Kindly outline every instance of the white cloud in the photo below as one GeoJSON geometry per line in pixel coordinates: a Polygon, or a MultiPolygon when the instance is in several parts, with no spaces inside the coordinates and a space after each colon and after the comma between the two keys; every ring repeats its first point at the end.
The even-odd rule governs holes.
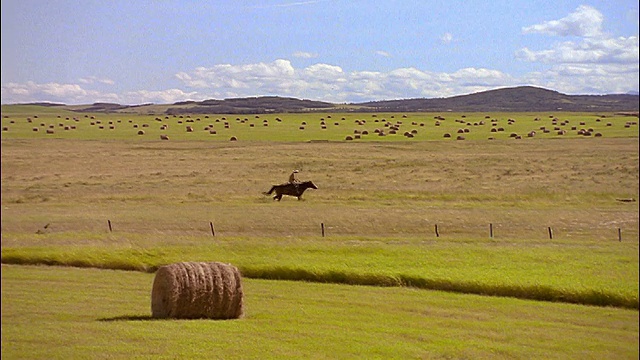
{"type": "Polygon", "coordinates": [[[292,54],[292,56],[298,58],[305,58],[303,59],[317,58],[318,56],[318,54],[317,53],[313,53],[301,51],[297,51],[292,54]]]}
{"type": "Polygon", "coordinates": [[[155,91],[142,90],[133,92],[128,92],[124,94],[125,103],[130,104],[156,103],[163,104],[169,104],[181,101],[185,101],[189,100],[198,101],[206,100],[208,98],[198,94],[197,92],[185,92],[179,89],[167,89],[169,90],[155,91]]]}
{"type": "Polygon", "coordinates": [[[483,91],[507,86],[528,85],[539,86],[570,94],[601,93],[622,93],[637,89],[639,71],[637,62],[633,65],[622,63],[595,64],[591,63],[553,63],[551,68],[517,77],[495,69],[466,67],[453,72],[433,72],[412,67],[395,69],[387,72],[369,71],[345,72],[340,66],[319,63],[303,68],[294,68],[289,61],[280,59],[273,62],[240,65],[220,64],[208,67],[199,67],[190,71],[177,73],[175,78],[184,83],[182,87],[156,91],[142,90],[116,94],[91,91],[78,84],[60,84],[56,83],[38,84],[31,82],[23,84],[10,83],[2,86],[2,103],[20,103],[40,101],[60,102],[70,104],[86,104],[96,102],[112,102],[126,104],[159,103],[167,104],[187,100],[201,101],[206,99],[271,95],[287,96],[340,103],[392,99],[425,98],[446,97],[483,91]]]}
{"type": "Polygon", "coordinates": [[[617,64],[592,64],[588,65],[578,64],[562,64],[556,65],[549,69],[539,72],[529,73],[522,79],[525,83],[557,90],[569,94],[603,94],[603,88],[605,93],[626,93],[632,89],[637,90],[638,83],[640,79],[638,75],[639,71],[638,66],[630,67],[617,64]]]}
{"type": "MultiPolygon", "coordinates": [[[[525,47],[515,53],[516,57],[524,61],[548,64],[550,68],[516,77],[499,70],[469,67],[450,72],[434,72],[411,67],[394,69],[386,72],[363,70],[346,72],[338,65],[318,63],[302,68],[296,68],[286,59],[248,64],[217,64],[176,73],[174,78],[182,84],[181,88],[130,91],[121,94],[105,93],[84,88],[97,83],[115,85],[112,80],[92,76],[80,79],[77,84],[46,83],[41,85],[33,82],[2,84],[2,104],[44,101],[72,104],[86,104],[96,102],[111,102],[125,104],[160,103],[173,103],[178,101],[270,95],[276,95],[327,101],[338,103],[393,99],[446,97],[493,89],[506,86],[535,85],[570,94],[584,94],[623,93],[638,89],[639,75],[639,42],[637,36],[612,38],[605,36],[602,30],[602,15],[592,7],[582,6],[565,18],[523,28],[523,33],[542,33],[559,36],[581,36],[577,41],[565,41],[556,43],[548,49],[534,50],[525,47]]],[[[293,56],[311,59],[315,54],[297,51],[293,56]]],[[[454,41],[453,35],[446,33],[441,37],[442,42],[454,41]]],[[[376,54],[382,56],[391,56],[380,49],[376,54]]]]}
{"type": "Polygon", "coordinates": [[[21,83],[23,84],[13,83],[3,84],[1,90],[2,103],[22,103],[43,101],[61,103],[73,103],[114,102],[119,100],[118,95],[111,93],[104,93],[85,89],[81,86],[77,84],[68,84],[52,83],[38,84],[33,82],[21,83]]]}
{"type": "Polygon", "coordinates": [[[639,41],[638,37],[617,38],[586,39],[580,43],[572,42],[564,42],[555,44],[553,48],[544,50],[536,51],[524,48],[515,53],[517,58],[532,62],[555,63],[622,63],[631,64],[638,63],[639,59],[639,41]]]}
{"type": "Polygon", "coordinates": [[[326,64],[316,64],[308,67],[303,70],[301,74],[304,78],[313,79],[334,81],[343,79],[344,74],[343,70],[339,66],[335,66],[326,64]]]}
{"type": "Polygon", "coordinates": [[[523,78],[528,83],[547,87],[568,93],[624,93],[638,88],[639,70],[639,40],[637,36],[612,38],[602,31],[603,15],[593,7],[583,5],[577,8],[575,12],[562,19],[544,22],[544,23],[523,28],[523,33],[542,33],[557,36],[576,36],[582,38],[575,41],[566,41],[555,43],[549,49],[532,50],[527,47],[518,50],[515,54],[516,58],[530,62],[536,62],[553,65],[550,69],[528,74],[523,78]]]}
{"type": "Polygon", "coordinates": [[[587,5],[580,5],[574,12],[563,18],[558,20],[553,20],[522,28],[523,33],[541,33],[550,35],[561,36],[599,37],[602,33],[603,15],[596,9],[587,5]]]}
{"type": "Polygon", "coordinates": [[[448,44],[452,42],[453,40],[454,39],[452,34],[448,32],[447,32],[442,35],[441,34],[440,41],[444,44],[448,44]]]}
{"type": "Polygon", "coordinates": [[[380,56],[387,57],[391,57],[391,54],[385,51],[381,50],[377,50],[376,52],[375,50],[375,54],[380,56]]]}
{"type": "Polygon", "coordinates": [[[179,78],[188,86],[199,83],[199,88],[221,92],[231,89],[240,96],[251,96],[272,94],[337,102],[350,102],[389,99],[425,97],[442,97],[471,92],[469,89],[487,90],[499,86],[513,85],[518,82],[508,75],[496,70],[468,68],[452,73],[443,73],[423,71],[416,68],[399,68],[388,72],[362,71],[345,72],[340,66],[320,63],[299,69],[289,68],[289,63],[285,62],[287,69],[283,76],[270,78],[270,76],[276,66],[275,62],[256,67],[249,65],[217,65],[206,69],[199,68],[188,74],[180,74],[179,78]],[[230,78],[247,86],[239,88],[231,83],[230,78]],[[264,73],[256,72],[257,67],[264,73]],[[203,81],[208,84],[201,86],[203,81]]]}
{"type": "Polygon", "coordinates": [[[99,83],[109,85],[113,85],[115,82],[113,80],[106,78],[101,78],[94,76],[91,76],[87,77],[78,79],[79,82],[85,84],[90,84],[99,83]]]}

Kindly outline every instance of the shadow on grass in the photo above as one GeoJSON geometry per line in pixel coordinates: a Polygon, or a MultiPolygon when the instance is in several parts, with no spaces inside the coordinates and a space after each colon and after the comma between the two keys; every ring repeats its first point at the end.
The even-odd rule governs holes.
{"type": "Polygon", "coordinates": [[[201,320],[221,321],[234,320],[238,319],[214,319],[205,317],[187,318],[155,318],[150,315],[124,315],[120,316],[105,318],[100,318],[96,321],[105,322],[132,321],[173,321],[178,320],[182,321],[201,320]]]}
{"type": "Polygon", "coordinates": [[[167,319],[155,318],[150,315],[124,315],[122,316],[113,317],[107,318],[99,318],[98,321],[105,322],[127,321],[150,321],[165,320],[167,319]]]}

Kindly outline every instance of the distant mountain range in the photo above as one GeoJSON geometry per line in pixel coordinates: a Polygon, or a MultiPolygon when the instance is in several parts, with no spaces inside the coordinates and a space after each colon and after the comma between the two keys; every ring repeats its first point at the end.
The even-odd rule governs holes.
{"type": "Polygon", "coordinates": [[[638,94],[583,95],[567,95],[556,91],[531,86],[509,87],[470,94],[443,98],[423,98],[367,102],[350,104],[342,104],[275,96],[236,98],[221,100],[189,101],[166,104],[123,105],[106,103],[97,103],[90,105],[72,105],[39,103],[36,105],[59,106],[73,111],[88,112],[109,112],[163,114],[240,114],[307,112],[319,111],[324,112],[441,112],[445,111],[468,112],[539,112],[562,111],[585,112],[638,112],[640,105],[638,94]]]}

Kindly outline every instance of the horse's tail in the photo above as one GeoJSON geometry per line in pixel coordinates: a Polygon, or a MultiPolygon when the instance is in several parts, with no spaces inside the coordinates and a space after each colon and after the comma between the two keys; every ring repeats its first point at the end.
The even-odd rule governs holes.
{"type": "Polygon", "coordinates": [[[274,192],[275,186],[276,185],[272,186],[270,190],[267,192],[263,192],[264,195],[268,195],[272,194],[273,190],[274,192]]]}

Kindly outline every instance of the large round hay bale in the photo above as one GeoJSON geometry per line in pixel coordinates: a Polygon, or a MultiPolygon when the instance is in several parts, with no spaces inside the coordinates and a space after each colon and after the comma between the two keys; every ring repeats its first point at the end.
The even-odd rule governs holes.
{"type": "Polygon", "coordinates": [[[171,318],[194,319],[200,318],[219,319],[237,319],[243,315],[243,290],[239,271],[234,265],[215,262],[181,262],[160,267],[157,271],[153,282],[151,308],[153,318],[171,318]]]}

